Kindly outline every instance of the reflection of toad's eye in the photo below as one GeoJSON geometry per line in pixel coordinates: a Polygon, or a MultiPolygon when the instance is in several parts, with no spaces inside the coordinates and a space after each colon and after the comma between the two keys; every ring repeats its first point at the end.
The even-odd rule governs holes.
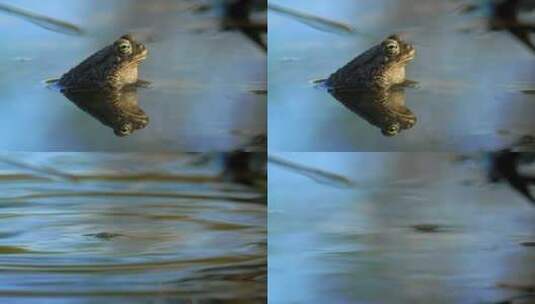
{"type": "Polygon", "coordinates": [[[382,130],[382,133],[386,136],[393,136],[399,133],[400,128],[399,124],[395,123],[397,124],[393,124],[382,130]]]}
{"type": "Polygon", "coordinates": [[[130,43],[127,41],[123,41],[119,43],[117,48],[121,54],[130,54],[132,52],[132,48],[130,43]]]}
{"type": "Polygon", "coordinates": [[[390,40],[385,43],[384,48],[385,52],[389,55],[397,55],[399,52],[399,46],[397,42],[393,40],[390,40]]]}
{"type": "Polygon", "coordinates": [[[119,128],[114,130],[114,133],[118,136],[124,136],[128,135],[132,133],[132,125],[129,123],[124,123],[126,124],[122,124],[119,128]]]}

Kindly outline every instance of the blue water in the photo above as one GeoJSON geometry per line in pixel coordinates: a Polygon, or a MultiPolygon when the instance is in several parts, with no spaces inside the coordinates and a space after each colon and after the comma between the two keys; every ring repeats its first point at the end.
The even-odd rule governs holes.
{"type": "Polygon", "coordinates": [[[10,5],[77,25],[84,31],[84,35],[72,35],[45,29],[24,19],[0,12],[0,38],[3,46],[0,50],[0,111],[5,115],[0,124],[0,149],[14,151],[197,151],[230,150],[247,145],[252,137],[266,133],[266,96],[252,92],[266,87],[266,55],[238,32],[221,32],[217,10],[197,14],[189,8],[196,3],[164,0],[150,1],[71,1],[53,0],[44,2],[19,0],[9,1],[10,5]],[[57,78],[84,59],[129,31],[146,44],[150,54],[140,67],[140,78],[152,82],[150,88],[138,90],[139,105],[151,119],[147,127],[125,138],[115,137],[113,131],[82,111],[57,92],[46,89],[45,80],[57,78]]]}
{"type": "MultiPolygon", "coordinates": [[[[330,178],[331,182],[317,178],[319,173],[307,174],[279,165],[270,165],[269,174],[269,303],[495,303],[527,294],[510,286],[531,286],[535,285],[534,250],[522,243],[535,240],[535,214],[533,206],[505,184],[488,185],[481,157],[475,156],[474,161],[458,162],[454,154],[434,153],[272,153],[275,157],[344,177],[353,184],[336,182],[342,180],[330,178]],[[421,224],[432,224],[440,227],[436,233],[421,232],[412,227],[421,224]]],[[[522,169],[529,174],[535,173],[534,165],[522,169]]]]}
{"type": "Polygon", "coordinates": [[[187,303],[220,299],[239,301],[261,301],[266,296],[266,209],[263,190],[220,179],[223,155],[207,155],[158,154],[16,153],[2,153],[0,157],[0,266],[0,298],[3,303],[91,303],[95,301],[110,303],[187,303]]]}
{"type": "Polygon", "coordinates": [[[506,32],[487,32],[484,10],[466,16],[459,13],[460,1],[429,1],[411,0],[389,1],[366,0],[362,1],[338,0],[335,4],[328,0],[269,0],[274,4],[347,24],[357,31],[353,34],[341,34],[335,31],[320,30],[274,11],[269,11],[269,110],[269,148],[275,151],[476,151],[502,148],[516,142],[521,136],[534,133],[535,127],[531,114],[535,106],[533,96],[521,92],[533,87],[533,53],[506,32]],[[416,46],[416,59],[407,66],[407,78],[419,82],[419,89],[406,89],[406,105],[418,118],[416,126],[393,137],[384,137],[379,130],[348,110],[325,91],[315,89],[312,81],[327,77],[350,60],[393,33],[400,33],[416,46]]]}

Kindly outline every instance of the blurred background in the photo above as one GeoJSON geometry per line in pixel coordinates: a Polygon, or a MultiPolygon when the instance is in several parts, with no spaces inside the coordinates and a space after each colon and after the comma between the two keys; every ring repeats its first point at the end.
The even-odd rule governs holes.
{"type": "MultiPolygon", "coordinates": [[[[487,179],[490,158],[485,154],[462,155],[438,153],[272,153],[269,162],[269,303],[534,303],[535,270],[533,263],[535,256],[535,210],[533,205],[505,183],[490,184],[487,179]]],[[[535,175],[535,166],[532,162],[521,165],[523,174],[535,175]]]]}
{"type": "Polygon", "coordinates": [[[0,1],[0,38],[2,42],[0,66],[0,110],[4,116],[0,123],[0,136],[4,139],[0,145],[1,150],[52,151],[226,151],[247,145],[255,138],[266,138],[266,61],[265,50],[262,46],[266,21],[265,7],[251,5],[232,7],[237,1],[168,0],[144,1],[139,0],[85,1],[50,0],[45,2],[21,0],[0,1]],[[140,78],[151,82],[150,88],[138,90],[139,105],[151,119],[148,126],[125,138],[117,138],[110,129],[79,109],[57,91],[47,88],[46,81],[57,78],[87,57],[111,43],[125,33],[131,33],[149,48],[149,56],[140,66],[140,78]],[[257,29],[257,40],[251,40],[250,28],[257,29]]]}
{"type": "Polygon", "coordinates": [[[2,303],[212,303],[266,303],[266,268],[267,232],[265,155],[256,153],[212,154],[60,153],[0,153],[0,299],[2,303]]]}
{"type": "Polygon", "coordinates": [[[463,151],[498,149],[509,145],[520,137],[535,132],[535,124],[532,118],[535,108],[534,99],[533,48],[528,36],[535,28],[533,5],[531,1],[391,0],[339,0],[335,2],[327,0],[270,0],[269,21],[269,119],[270,149],[277,151],[463,151]],[[313,81],[327,77],[355,57],[393,33],[400,33],[416,46],[416,59],[408,65],[407,78],[420,82],[417,89],[405,89],[407,106],[417,118],[416,126],[393,137],[384,137],[379,130],[347,109],[323,89],[314,87],[313,81]],[[524,3],[511,8],[509,2],[524,3]]]}

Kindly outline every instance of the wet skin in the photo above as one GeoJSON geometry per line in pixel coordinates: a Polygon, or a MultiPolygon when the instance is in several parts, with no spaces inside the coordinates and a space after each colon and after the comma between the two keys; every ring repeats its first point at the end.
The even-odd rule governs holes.
{"type": "Polygon", "coordinates": [[[415,48],[410,44],[404,41],[398,35],[391,35],[379,44],[374,46],[354,59],[331,75],[327,81],[327,85],[333,89],[344,88],[349,88],[378,91],[386,90],[395,85],[402,85],[407,83],[405,76],[405,66],[415,58],[415,48]]]}
{"type": "Polygon", "coordinates": [[[101,90],[109,91],[120,90],[124,87],[130,85],[134,85],[138,83],[138,65],[147,58],[148,50],[142,43],[135,41],[133,37],[129,35],[124,35],[110,45],[105,47],[86,59],[81,63],[64,74],[59,81],[62,90],[71,92],[101,90]]]}

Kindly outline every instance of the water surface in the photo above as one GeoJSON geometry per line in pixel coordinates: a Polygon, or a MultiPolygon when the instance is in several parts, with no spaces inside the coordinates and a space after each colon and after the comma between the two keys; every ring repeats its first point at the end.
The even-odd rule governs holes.
{"type": "Polygon", "coordinates": [[[96,154],[74,153],[30,154],[0,154],[0,157],[0,274],[0,300],[5,303],[96,303],[203,303],[216,299],[237,302],[263,302],[266,291],[266,209],[262,189],[221,180],[221,156],[146,154],[96,154]]]}
{"type": "Polygon", "coordinates": [[[265,53],[237,31],[221,31],[221,9],[215,8],[205,12],[194,10],[199,1],[178,1],[160,0],[148,2],[135,0],[93,1],[69,1],[55,0],[43,2],[15,0],[10,5],[76,25],[82,32],[49,30],[11,14],[0,13],[0,38],[2,42],[0,66],[0,109],[4,117],[0,123],[0,135],[3,139],[0,149],[32,151],[183,151],[229,150],[247,145],[254,136],[265,133],[265,94],[257,94],[266,89],[265,53]],[[45,81],[59,77],[91,54],[111,43],[125,33],[132,33],[149,48],[149,57],[140,67],[140,78],[152,82],[150,88],[138,90],[139,105],[150,118],[149,126],[125,138],[117,138],[111,129],[103,125],[82,111],[57,92],[46,88],[45,81]]]}
{"type": "MultiPolygon", "coordinates": [[[[535,239],[535,208],[505,184],[489,185],[486,181],[484,162],[477,156],[476,161],[458,162],[452,154],[400,153],[276,153],[277,158],[317,169],[306,174],[289,166],[269,165],[269,303],[495,303],[517,297],[526,297],[531,294],[521,289],[535,285],[534,251],[530,242],[535,239]],[[331,172],[318,180],[319,170],[331,172]],[[344,175],[351,185],[339,178],[324,178],[344,175]],[[437,227],[431,233],[426,227],[437,227]]],[[[535,166],[523,168],[527,174],[535,174],[535,166]]]]}
{"type": "MultiPolygon", "coordinates": [[[[502,148],[535,131],[532,114],[535,110],[533,95],[526,94],[533,85],[533,53],[506,32],[487,32],[487,7],[470,14],[461,14],[459,9],[464,2],[413,0],[382,1],[370,0],[361,1],[343,0],[336,1],[320,0],[312,2],[304,0],[271,0],[270,3],[342,23],[355,30],[351,35],[334,27],[322,28],[274,11],[269,11],[269,94],[269,120],[270,148],[279,151],[460,151],[502,148]],[[416,59],[408,65],[407,77],[419,82],[419,88],[406,90],[406,106],[419,118],[415,126],[394,137],[383,137],[380,130],[349,111],[324,90],[314,88],[312,81],[327,77],[350,60],[393,33],[399,33],[416,45],[416,59]]],[[[522,14],[529,20],[530,14],[522,14]]]]}

